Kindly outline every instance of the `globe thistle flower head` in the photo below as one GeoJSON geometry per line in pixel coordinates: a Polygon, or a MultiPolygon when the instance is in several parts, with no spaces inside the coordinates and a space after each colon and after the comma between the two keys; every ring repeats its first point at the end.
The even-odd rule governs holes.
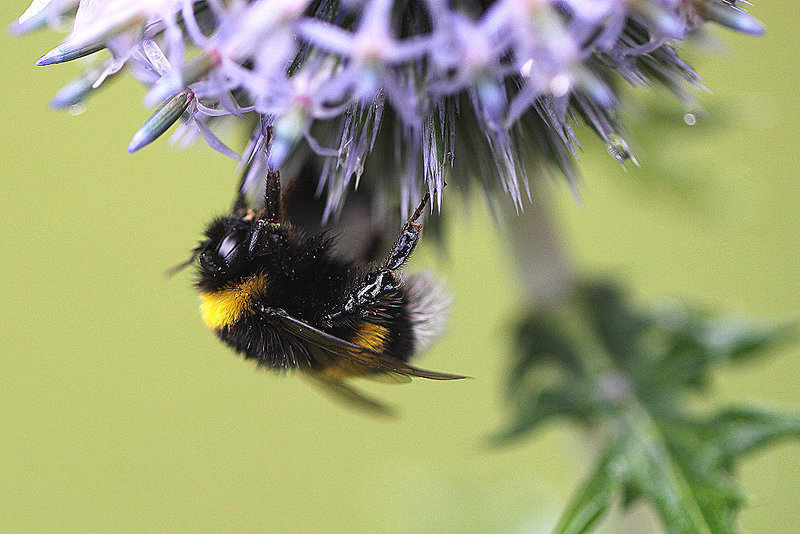
{"type": "MultiPolygon", "coordinates": [[[[337,0],[38,0],[10,28],[19,34],[72,17],[74,27],[62,44],[40,58],[40,66],[72,60],[107,49],[109,54],[55,95],[54,107],[75,106],[124,68],[150,87],[144,102],[158,109],[133,138],[128,150],[138,150],[181,121],[177,135],[186,143],[200,136],[214,149],[241,161],[245,170],[300,165],[310,157],[320,160],[319,188],[327,198],[326,218],[337,216],[350,190],[362,182],[386,200],[399,199],[405,213],[417,202],[424,184],[439,204],[446,180],[466,188],[475,179],[487,192],[504,189],[519,209],[528,193],[528,173],[554,169],[574,181],[575,125],[583,121],[607,143],[611,155],[623,162],[631,157],[616,117],[621,81],[636,85],[662,85],[681,95],[687,85],[700,85],[699,77],[680,58],[672,45],[711,20],[742,33],[760,34],[763,27],[733,0],[337,0]],[[214,132],[227,119],[254,126],[243,154],[235,153],[214,132]]],[[[244,188],[254,187],[254,180],[244,179],[244,188]]]]}

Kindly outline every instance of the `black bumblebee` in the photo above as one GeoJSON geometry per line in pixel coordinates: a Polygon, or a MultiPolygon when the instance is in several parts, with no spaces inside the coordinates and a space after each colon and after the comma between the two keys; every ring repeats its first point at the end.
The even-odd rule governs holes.
{"type": "Polygon", "coordinates": [[[402,230],[386,260],[376,266],[339,258],[332,252],[333,239],[326,232],[310,235],[287,221],[283,215],[279,171],[267,171],[263,209],[256,211],[247,208],[241,194],[230,215],[215,219],[205,231],[205,239],[194,249],[191,258],[181,266],[196,262],[203,321],[227,344],[262,366],[278,369],[299,369],[334,393],[365,408],[387,412],[383,405],[362,395],[344,383],[345,379],[362,376],[404,381],[417,377],[439,380],[461,379],[466,377],[420,369],[405,363],[428,344],[442,327],[447,297],[427,275],[400,277],[399,270],[411,255],[421,235],[422,225],[418,221],[429,198],[427,193],[402,230]]]}

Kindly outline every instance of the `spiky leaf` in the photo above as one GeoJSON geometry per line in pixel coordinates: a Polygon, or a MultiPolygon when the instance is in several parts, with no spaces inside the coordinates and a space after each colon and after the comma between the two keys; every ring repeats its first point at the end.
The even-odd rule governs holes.
{"type": "Polygon", "coordinates": [[[735,533],[735,513],[743,500],[733,477],[736,463],[747,453],[782,438],[800,436],[800,417],[747,407],[729,407],[709,416],[687,408],[686,393],[708,383],[714,365],[738,361],[762,352],[787,338],[790,328],[736,319],[711,318],[696,310],[674,303],[647,311],[635,306],[614,284],[598,283],[584,285],[565,310],[549,310],[529,316],[517,330],[518,357],[508,383],[515,416],[498,440],[519,438],[558,416],[582,423],[601,439],[598,448],[603,453],[555,528],[558,533],[590,532],[616,498],[626,505],[643,499],[658,513],[666,533],[735,533]]]}

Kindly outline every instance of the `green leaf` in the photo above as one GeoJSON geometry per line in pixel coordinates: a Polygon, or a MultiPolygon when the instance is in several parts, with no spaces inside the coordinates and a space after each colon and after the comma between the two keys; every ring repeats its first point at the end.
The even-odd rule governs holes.
{"type": "Polygon", "coordinates": [[[780,413],[748,407],[726,409],[711,419],[704,425],[708,441],[719,454],[721,464],[727,466],[734,460],[751,452],[758,448],[768,445],[779,439],[800,437],[800,415],[780,413]]]}
{"type": "Polygon", "coordinates": [[[666,532],[722,534],[735,533],[735,513],[744,501],[732,475],[737,463],[749,452],[782,438],[800,437],[800,417],[747,407],[728,407],[709,417],[687,409],[687,398],[690,391],[708,383],[714,366],[752,357],[787,339],[790,328],[737,319],[719,319],[675,302],[659,309],[640,309],[616,286],[606,283],[586,284],[563,309],[550,308],[526,318],[517,330],[517,359],[508,381],[514,416],[506,429],[497,435],[496,441],[518,439],[558,416],[590,427],[603,454],[555,527],[557,533],[586,533],[595,527],[616,498],[626,506],[639,499],[648,502],[657,513],[666,532]]]}
{"type": "Polygon", "coordinates": [[[595,331],[598,339],[602,343],[609,357],[621,362],[629,362],[639,358],[639,339],[647,321],[646,317],[638,316],[630,310],[623,294],[614,286],[609,283],[601,283],[582,287],[588,319],[595,331]]]}
{"type": "Polygon", "coordinates": [[[534,395],[534,399],[524,403],[515,410],[515,418],[507,428],[493,437],[492,441],[497,444],[518,439],[532,432],[545,423],[554,418],[561,416],[570,416],[577,420],[585,423],[590,420],[594,409],[591,402],[587,399],[586,392],[577,386],[570,389],[552,390],[546,390],[534,395]]]}
{"type": "Polygon", "coordinates": [[[703,346],[708,352],[710,357],[717,359],[732,360],[754,356],[782,342],[794,337],[795,325],[764,325],[738,318],[726,318],[721,320],[709,320],[704,322],[702,330],[698,336],[703,346]]]}
{"type": "Polygon", "coordinates": [[[710,533],[719,531],[708,523],[704,508],[710,501],[700,501],[691,480],[686,474],[687,466],[681,464],[679,457],[674,456],[671,444],[656,423],[641,406],[634,404],[619,415],[617,440],[612,460],[617,467],[615,475],[625,487],[629,496],[633,498],[644,498],[654,505],[668,533],[710,533]]]}
{"type": "Polygon", "coordinates": [[[561,517],[555,529],[553,534],[579,534],[590,532],[610,506],[616,489],[614,482],[608,474],[610,455],[606,454],[601,459],[591,475],[583,482],[582,486],[561,517]]]}
{"type": "Polygon", "coordinates": [[[516,345],[518,356],[509,374],[508,386],[509,390],[513,391],[520,387],[527,373],[531,371],[536,371],[535,367],[550,363],[554,363],[568,372],[577,376],[583,374],[582,364],[579,355],[568,339],[555,327],[539,317],[534,316],[522,323],[518,328],[516,345]]]}

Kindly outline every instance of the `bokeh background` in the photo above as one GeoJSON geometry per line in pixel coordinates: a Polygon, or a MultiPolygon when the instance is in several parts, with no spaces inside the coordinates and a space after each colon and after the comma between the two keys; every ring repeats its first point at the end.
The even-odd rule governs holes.
{"type": "MultiPolygon", "coordinates": [[[[493,451],[484,440],[505,421],[501,384],[511,350],[509,330],[522,304],[508,251],[479,201],[469,213],[451,199],[449,260],[424,247],[411,269],[433,268],[447,279],[456,299],[449,332],[422,361],[425,367],[473,375],[475,380],[451,383],[418,382],[398,387],[366,383],[362,387],[402,408],[403,418],[392,423],[344,410],[300,379],[257,371],[224,348],[202,324],[188,273],[166,280],[163,269],[183,259],[209,217],[227,209],[235,183],[235,164],[202,145],[183,152],[161,141],[133,156],[124,151],[130,137],[150,112],[141,105],[143,89],[131,80],[113,82],[77,116],[49,111],[47,101],[78,70],[74,64],[37,69],[32,62],[60,40],[53,32],[16,39],[0,35],[2,73],[0,251],[0,531],[155,531],[386,532],[548,532],[586,469],[593,446],[579,430],[557,425],[510,447],[493,451]]],[[[617,276],[643,300],[677,296],[722,312],[785,319],[800,317],[800,188],[798,184],[800,100],[797,96],[800,12],[792,1],[761,2],[752,12],[768,26],[761,40],[718,31],[728,48],[689,54],[714,96],[697,94],[708,110],[692,127],[683,122],[684,110],[664,94],[641,91],[629,114],[641,168],[622,169],[591,136],[584,135],[582,206],[575,204],[566,187],[553,183],[549,199],[571,254],[583,273],[617,276]]],[[[740,479],[751,500],[740,516],[743,532],[797,532],[800,528],[800,444],[784,443],[749,459],[740,479]]],[[[774,352],[769,359],[720,374],[706,403],[750,402],[800,411],[800,345],[774,352]]],[[[28,5],[22,0],[2,4],[0,20],[10,22],[28,5]]]]}

